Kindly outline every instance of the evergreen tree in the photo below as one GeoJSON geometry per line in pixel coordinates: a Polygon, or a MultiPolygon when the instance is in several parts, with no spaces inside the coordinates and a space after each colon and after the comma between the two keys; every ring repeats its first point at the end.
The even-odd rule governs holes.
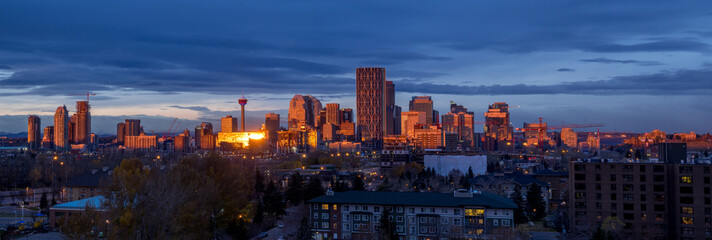
{"type": "Polygon", "coordinates": [[[280,216],[286,214],[285,208],[286,208],[283,194],[279,191],[274,183],[270,181],[265,192],[263,200],[265,206],[265,212],[273,216],[280,216]]]}
{"type": "Polygon", "coordinates": [[[394,240],[400,239],[399,238],[396,231],[396,224],[393,218],[390,214],[390,212],[386,207],[383,212],[379,221],[378,226],[379,239],[394,240]]]}
{"type": "Polygon", "coordinates": [[[41,199],[40,204],[40,208],[41,210],[45,210],[48,206],[47,195],[46,193],[43,193],[41,199]]]}
{"type": "Polygon", "coordinates": [[[262,202],[260,202],[257,207],[253,221],[255,223],[261,223],[264,219],[264,208],[265,208],[262,202]]]}
{"type": "Polygon", "coordinates": [[[527,192],[527,207],[529,216],[531,216],[533,220],[538,220],[542,218],[545,214],[545,202],[542,196],[541,186],[537,185],[539,184],[531,183],[527,192]]]}
{"type": "Polygon", "coordinates": [[[260,170],[256,170],[255,175],[255,192],[258,193],[258,194],[263,192],[264,190],[264,178],[260,170]]]}
{"type": "Polygon", "coordinates": [[[514,191],[511,196],[511,200],[517,205],[517,209],[515,209],[514,214],[514,219],[515,223],[519,224],[527,222],[526,215],[525,217],[524,210],[524,200],[521,194],[521,188],[519,185],[515,185],[514,191]]]}
{"type": "Polygon", "coordinates": [[[470,168],[469,166],[468,170],[467,177],[471,179],[472,178],[474,177],[474,174],[471,166],[470,168]]]}
{"type": "Polygon", "coordinates": [[[294,173],[289,180],[289,183],[288,188],[285,194],[286,199],[294,206],[296,206],[300,204],[303,198],[303,181],[299,173],[294,173]]]}
{"type": "Polygon", "coordinates": [[[470,179],[465,175],[466,176],[462,176],[461,180],[460,178],[460,184],[459,182],[460,188],[465,189],[470,189],[471,185],[470,183],[470,179]]]}
{"type": "Polygon", "coordinates": [[[53,206],[57,204],[56,199],[55,201],[55,196],[53,193],[51,203],[52,207],[53,206]]]}
{"type": "Polygon", "coordinates": [[[357,175],[353,181],[352,184],[353,185],[352,189],[356,191],[364,191],[365,189],[364,183],[362,177],[363,176],[357,175]]]}
{"type": "Polygon", "coordinates": [[[322,186],[322,182],[320,178],[316,176],[315,176],[310,179],[310,180],[304,193],[304,199],[305,201],[324,195],[324,190],[322,186]]]}

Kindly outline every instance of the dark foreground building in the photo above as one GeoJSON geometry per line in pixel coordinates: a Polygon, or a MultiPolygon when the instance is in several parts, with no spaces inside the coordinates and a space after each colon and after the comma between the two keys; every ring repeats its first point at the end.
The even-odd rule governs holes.
{"type": "MultiPolygon", "coordinates": [[[[711,192],[712,165],[708,163],[691,162],[667,159],[666,161],[646,162],[622,162],[588,161],[571,162],[570,170],[570,222],[573,233],[580,236],[591,235],[599,226],[616,227],[616,234],[626,239],[712,239],[712,196],[711,192]]],[[[678,151],[664,146],[667,151],[678,151]]]]}
{"type": "Polygon", "coordinates": [[[309,217],[312,228],[312,234],[315,239],[375,239],[381,214],[387,209],[396,225],[395,232],[403,239],[411,240],[430,239],[480,239],[495,234],[495,229],[502,229],[506,232],[510,231],[513,226],[513,210],[517,207],[510,199],[484,192],[480,192],[463,189],[448,193],[392,192],[368,192],[360,191],[338,192],[328,191],[326,195],[307,201],[310,205],[310,213],[309,217]]]}

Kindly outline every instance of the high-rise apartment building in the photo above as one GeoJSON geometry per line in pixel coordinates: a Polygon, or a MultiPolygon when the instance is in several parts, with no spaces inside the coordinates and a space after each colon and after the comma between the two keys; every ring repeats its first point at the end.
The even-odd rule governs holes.
{"type": "Polygon", "coordinates": [[[44,132],[42,142],[42,148],[49,149],[53,149],[54,147],[54,126],[48,126],[44,128],[44,132]]]}
{"type": "Polygon", "coordinates": [[[369,150],[381,150],[383,138],[385,131],[385,89],[386,75],[385,68],[358,68],[356,71],[356,90],[357,112],[357,120],[358,135],[359,139],[362,143],[362,148],[369,150]]]}
{"type": "Polygon", "coordinates": [[[195,144],[198,149],[212,149],[216,146],[210,146],[210,142],[214,143],[215,141],[210,141],[210,139],[206,140],[202,139],[205,138],[214,138],[213,135],[213,126],[211,123],[207,122],[203,122],[203,123],[195,128],[195,144]],[[203,146],[204,143],[208,145],[203,146]]]}
{"type": "Polygon", "coordinates": [[[138,119],[125,119],[125,132],[124,136],[139,136],[142,131],[141,132],[141,127],[140,120],[138,119]]]}
{"type": "Polygon", "coordinates": [[[402,127],[401,131],[402,135],[410,137],[415,137],[415,129],[423,127],[426,123],[426,118],[425,113],[421,112],[413,111],[408,112],[401,112],[401,127],[402,127]]]}
{"type": "Polygon", "coordinates": [[[342,119],[340,105],[337,103],[327,103],[326,106],[326,123],[337,125],[337,126],[341,124],[342,119]]]}
{"type": "Polygon", "coordinates": [[[74,131],[74,142],[80,144],[91,144],[91,121],[90,106],[88,101],[76,101],[76,111],[77,109],[76,115],[74,131]]]}
{"type": "Polygon", "coordinates": [[[237,119],[232,117],[231,115],[227,115],[226,117],[221,118],[221,132],[227,133],[230,132],[238,132],[238,124],[237,119]]]}
{"type": "Polygon", "coordinates": [[[122,145],[124,144],[126,132],[125,128],[126,124],[124,123],[118,123],[117,126],[117,144],[122,145]]]}
{"type": "Polygon", "coordinates": [[[423,149],[438,149],[444,146],[443,137],[443,133],[442,129],[434,125],[432,125],[425,128],[414,129],[415,140],[414,140],[416,148],[423,149]]]}
{"type": "Polygon", "coordinates": [[[76,143],[76,137],[75,139],[76,133],[76,128],[77,116],[78,115],[74,114],[69,117],[68,130],[68,141],[71,145],[72,144],[76,143]]]}
{"type": "Polygon", "coordinates": [[[413,96],[411,101],[409,103],[409,111],[414,112],[422,112],[425,114],[426,118],[426,124],[430,125],[433,124],[433,102],[430,96],[413,96]]]}
{"type": "Polygon", "coordinates": [[[69,121],[68,112],[65,106],[61,106],[57,108],[54,117],[54,145],[57,151],[63,151],[68,150],[70,146],[69,143],[69,121]]]}
{"type": "Polygon", "coordinates": [[[28,143],[28,149],[31,150],[37,150],[40,148],[41,144],[41,126],[40,122],[41,122],[39,117],[35,115],[30,115],[28,118],[28,135],[27,139],[28,143]]]}
{"type": "Polygon", "coordinates": [[[513,138],[513,128],[510,124],[510,116],[508,111],[509,107],[507,103],[501,102],[497,102],[489,106],[488,110],[485,114],[485,118],[486,122],[484,128],[484,149],[487,151],[501,151],[511,149],[514,147],[512,142],[513,138]]]}
{"type": "Polygon", "coordinates": [[[474,147],[474,112],[469,111],[461,105],[458,105],[451,101],[450,110],[452,111],[442,116],[442,123],[443,133],[454,134],[458,137],[456,143],[450,142],[446,146],[452,150],[467,150],[470,148],[474,147]]]}
{"type": "Polygon", "coordinates": [[[561,139],[562,145],[571,148],[576,148],[578,144],[578,137],[576,132],[575,132],[570,128],[563,128],[561,131],[561,139]]]}

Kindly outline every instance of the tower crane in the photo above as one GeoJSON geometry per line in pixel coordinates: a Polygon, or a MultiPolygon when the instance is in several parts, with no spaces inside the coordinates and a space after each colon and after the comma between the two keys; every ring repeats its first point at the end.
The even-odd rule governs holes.
{"type": "Polygon", "coordinates": [[[86,96],[87,100],[88,103],[89,101],[89,97],[91,96],[95,96],[97,95],[88,91],[86,93],[80,94],[68,94],[71,96],[86,96]]]}

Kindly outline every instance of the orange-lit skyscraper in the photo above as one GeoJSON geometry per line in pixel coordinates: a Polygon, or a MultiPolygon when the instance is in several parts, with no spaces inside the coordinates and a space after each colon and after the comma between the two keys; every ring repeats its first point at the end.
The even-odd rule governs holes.
{"type": "Polygon", "coordinates": [[[48,149],[52,149],[54,144],[54,126],[48,126],[44,128],[44,132],[42,142],[42,148],[48,149]]]}
{"type": "Polygon", "coordinates": [[[509,107],[507,103],[501,102],[497,102],[491,105],[490,104],[488,110],[485,114],[486,123],[484,127],[485,140],[484,147],[486,151],[497,151],[512,149],[513,128],[510,124],[510,116],[508,111],[509,107]]]}
{"type": "Polygon", "coordinates": [[[65,106],[61,106],[57,108],[54,117],[54,143],[56,151],[63,151],[67,150],[70,146],[69,145],[69,121],[68,112],[65,106]]]}
{"type": "Polygon", "coordinates": [[[430,125],[433,124],[433,102],[430,96],[413,96],[411,101],[409,103],[409,111],[414,112],[422,112],[425,114],[426,120],[426,124],[430,125]]]}
{"type": "Polygon", "coordinates": [[[228,116],[221,118],[221,132],[226,132],[224,133],[231,132],[237,132],[238,130],[238,128],[237,119],[232,117],[233,116],[229,115],[228,116]]]}
{"type": "Polygon", "coordinates": [[[31,150],[37,150],[40,148],[41,144],[41,126],[40,122],[41,122],[39,117],[35,115],[30,115],[28,118],[28,135],[27,139],[28,143],[28,149],[31,150]]]}
{"type": "Polygon", "coordinates": [[[342,119],[340,105],[337,103],[327,103],[326,106],[326,123],[328,123],[336,125],[340,125],[342,119]]]}
{"type": "Polygon", "coordinates": [[[278,138],[278,131],[280,131],[280,115],[275,113],[269,113],[265,115],[265,129],[269,152],[273,152],[277,150],[276,149],[278,138]]]}
{"type": "Polygon", "coordinates": [[[124,137],[129,136],[139,136],[141,132],[140,119],[125,119],[125,132],[124,137]]]}
{"type": "Polygon", "coordinates": [[[124,144],[126,131],[125,128],[125,123],[118,123],[117,126],[117,144],[122,145],[124,144]]]}
{"type": "Polygon", "coordinates": [[[416,137],[415,133],[415,129],[423,127],[426,123],[426,114],[422,112],[412,111],[408,112],[401,112],[401,127],[402,127],[401,131],[402,135],[410,137],[416,137]]]}
{"type": "Polygon", "coordinates": [[[356,90],[358,138],[362,143],[362,147],[367,150],[381,150],[383,138],[385,131],[385,95],[386,75],[385,68],[358,68],[356,71],[356,90]]]}
{"type": "Polygon", "coordinates": [[[290,101],[288,117],[288,126],[290,130],[299,130],[303,126],[307,126],[313,128],[317,128],[319,123],[318,121],[319,115],[322,109],[321,101],[310,95],[302,96],[304,95],[295,95],[290,101]]]}
{"type": "Polygon", "coordinates": [[[458,105],[451,101],[451,112],[444,115],[442,115],[442,128],[445,133],[451,133],[457,135],[457,146],[447,146],[452,148],[459,147],[461,151],[473,147],[474,139],[474,112],[470,112],[461,105],[458,105]]]}
{"type": "Polygon", "coordinates": [[[91,140],[90,135],[91,137],[91,123],[90,106],[88,101],[76,101],[76,110],[77,108],[74,130],[74,142],[80,144],[89,144],[91,140]]]}

